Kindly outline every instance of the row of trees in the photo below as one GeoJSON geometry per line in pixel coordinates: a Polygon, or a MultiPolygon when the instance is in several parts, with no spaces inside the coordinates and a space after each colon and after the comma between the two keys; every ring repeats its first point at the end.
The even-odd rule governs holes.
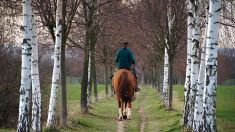
{"type": "MultiPolygon", "coordinates": [[[[96,101],[98,100],[96,75],[97,63],[101,63],[104,73],[105,87],[106,95],[111,93],[108,88],[109,80],[109,75],[113,70],[113,58],[119,43],[124,39],[128,38],[136,55],[137,63],[138,61],[137,72],[141,75],[139,79],[143,84],[147,79],[150,80],[153,85],[158,87],[158,91],[162,93],[162,99],[167,108],[172,108],[173,82],[183,82],[185,73],[182,64],[177,63],[182,54],[186,54],[186,40],[188,48],[187,68],[185,90],[185,108],[183,118],[183,126],[189,129],[193,128],[193,120],[195,126],[202,121],[193,117],[195,112],[194,107],[195,100],[202,100],[202,98],[196,97],[197,88],[204,87],[203,78],[204,68],[197,69],[199,66],[199,53],[200,43],[204,43],[199,38],[199,34],[202,34],[200,28],[202,25],[206,30],[205,17],[201,21],[201,16],[206,16],[205,6],[200,6],[206,1],[188,1],[180,0],[176,1],[170,0],[150,0],[130,2],[124,4],[120,1],[102,0],[76,0],[72,1],[62,0],[25,0],[23,3],[23,25],[21,29],[24,35],[22,53],[22,66],[21,97],[18,126],[18,131],[29,131],[30,111],[32,109],[32,127],[34,131],[41,131],[40,118],[40,93],[39,76],[37,68],[37,48],[36,42],[55,43],[54,48],[54,63],[51,86],[51,92],[47,124],[47,127],[55,127],[57,122],[56,105],[58,88],[61,87],[61,112],[60,117],[61,121],[61,125],[67,125],[66,80],[66,70],[72,64],[66,63],[66,52],[69,47],[79,48],[82,52],[79,56],[79,59],[83,57],[82,61],[81,100],[80,104],[81,108],[81,113],[85,114],[89,112],[88,108],[90,100],[90,96],[93,88],[96,101]],[[30,107],[31,85],[32,78],[32,108],[30,107]],[[37,26],[38,34],[34,33],[37,26]],[[41,33],[45,36],[41,39],[40,37],[41,33]],[[35,24],[33,18],[38,22],[35,24]],[[187,10],[187,2],[189,4],[187,10]],[[188,39],[186,37],[188,33],[188,39]],[[198,78],[202,80],[198,81],[198,78]]],[[[21,1],[10,3],[4,0],[3,3],[4,7],[8,7],[13,10],[18,18],[21,11],[20,5],[21,1]]],[[[223,14],[224,18],[232,18],[228,14],[223,14]]],[[[221,21],[223,25],[229,26],[229,22],[226,23],[221,21]]],[[[43,72],[40,68],[40,78],[43,72]]],[[[227,0],[225,5],[232,2],[227,0]]],[[[202,60],[205,56],[201,54],[202,60]]],[[[202,61],[200,67],[204,65],[202,61]]],[[[209,69],[214,66],[208,66],[209,69]]],[[[197,107],[201,104],[197,104],[197,107]]]]}
{"type": "Polygon", "coordinates": [[[185,93],[185,102],[183,115],[182,120],[182,126],[190,130],[198,132],[201,131],[216,131],[216,101],[217,75],[218,46],[219,34],[218,36],[219,28],[219,23],[220,12],[222,8],[220,0],[216,0],[204,1],[197,0],[193,1],[189,0],[188,3],[188,30],[187,37],[188,35],[187,46],[187,66],[186,70],[185,93]],[[201,60],[199,58],[199,54],[200,42],[201,44],[201,60]],[[200,27],[203,22],[204,26],[204,35],[200,27]],[[199,40],[200,35],[204,37],[203,41],[199,40]],[[205,19],[200,19],[200,16],[207,16],[203,18],[205,19]],[[199,66],[199,60],[200,60],[200,69],[199,66]]]}
{"type": "MultiPolygon", "coordinates": [[[[19,118],[17,131],[29,131],[29,104],[30,78],[35,74],[30,74],[30,72],[23,72],[26,71],[30,71],[30,60],[34,56],[35,52],[31,51],[31,47],[33,46],[32,40],[37,36],[31,36],[33,32],[30,31],[33,29],[30,25],[35,25],[31,24],[33,20],[33,15],[32,7],[34,10],[34,12],[40,16],[42,24],[47,27],[48,30],[55,45],[53,59],[54,57],[54,66],[53,70],[52,79],[51,91],[48,115],[47,123],[47,127],[56,127],[56,111],[57,93],[57,89],[61,86],[62,101],[61,112],[61,124],[66,126],[67,122],[66,83],[65,60],[65,52],[67,37],[73,45],[83,50],[84,55],[82,80],[81,81],[81,113],[84,114],[88,113],[88,109],[89,97],[91,88],[91,78],[93,78],[95,87],[94,88],[96,98],[97,100],[97,94],[95,72],[94,48],[96,43],[97,43],[99,32],[104,25],[101,24],[106,21],[101,17],[104,9],[100,8],[111,2],[112,1],[103,1],[89,0],[73,1],[73,3],[68,2],[64,0],[57,0],[56,2],[50,1],[44,1],[38,0],[32,1],[28,0],[23,2],[23,24],[22,28],[26,37],[23,42],[22,52],[22,72],[21,93],[20,98],[22,98],[20,104],[19,118]],[[78,25],[79,31],[81,27],[83,29],[79,36],[81,38],[80,41],[74,40],[69,37],[70,30],[73,26],[73,31],[78,32],[75,27],[78,25]],[[75,25],[71,24],[74,22],[75,25]],[[72,20],[77,20],[79,21],[75,21],[72,20]]],[[[33,113],[32,119],[36,119],[38,123],[32,123],[33,131],[41,131],[40,122],[40,98],[37,94],[37,107],[32,109],[35,109],[37,113],[33,113]]],[[[36,88],[37,93],[39,93],[40,87],[36,88]]],[[[112,4],[108,6],[113,6],[112,4]]],[[[38,65],[32,64],[36,66],[38,65]]]]}

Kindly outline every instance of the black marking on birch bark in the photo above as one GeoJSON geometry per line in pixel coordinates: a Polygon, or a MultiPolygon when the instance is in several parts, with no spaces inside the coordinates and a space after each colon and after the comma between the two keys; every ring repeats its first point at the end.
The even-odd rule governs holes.
{"type": "Polygon", "coordinates": [[[23,25],[21,25],[20,28],[21,31],[25,31],[25,29],[23,25]]]}
{"type": "Polygon", "coordinates": [[[31,56],[31,53],[22,53],[22,55],[31,56]]]}
{"type": "Polygon", "coordinates": [[[26,103],[30,102],[29,101],[29,97],[26,98],[26,103]]]}
{"type": "Polygon", "coordinates": [[[217,13],[215,12],[220,12],[221,8],[218,9],[213,12],[217,13]]]}
{"type": "Polygon", "coordinates": [[[193,13],[192,12],[188,12],[188,16],[191,17],[193,17],[193,13]]]}
{"type": "Polygon", "coordinates": [[[214,15],[208,12],[208,16],[211,17],[214,15]]]}
{"type": "Polygon", "coordinates": [[[216,43],[211,43],[211,45],[216,45],[217,47],[218,43],[219,42],[214,42],[216,43]]]}
{"type": "Polygon", "coordinates": [[[62,19],[59,19],[58,25],[62,25],[62,19]]]}
{"type": "Polygon", "coordinates": [[[26,93],[25,89],[24,88],[20,88],[20,93],[21,95],[25,95],[26,93]]]}
{"type": "Polygon", "coordinates": [[[210,82],[209,77],[210,76],[206,75],[206,86],[208,86],[210,82]]]}
{"type": "Polygon", "coordinates": [[[23,44],[28,43],[26,38],[23,39],[23,44]]]}

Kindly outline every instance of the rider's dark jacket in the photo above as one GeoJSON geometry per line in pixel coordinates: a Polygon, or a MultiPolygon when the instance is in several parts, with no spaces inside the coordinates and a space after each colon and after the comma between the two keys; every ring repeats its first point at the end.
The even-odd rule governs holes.
{"type": "Polygon", "coordinates": [[[132,51],[128,48],[125,47],[123,48],[118,49],[118,50],[115,57],[116,66],[118,69],[122,68],[126,68],[130,69],[131,65],[136,63],[135,62],[135,61],[132,51]]]}

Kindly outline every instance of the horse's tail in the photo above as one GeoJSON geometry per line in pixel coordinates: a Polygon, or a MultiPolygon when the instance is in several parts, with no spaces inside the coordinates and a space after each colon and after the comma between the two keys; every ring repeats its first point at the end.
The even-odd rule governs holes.
{"type": "Polygon", "coordinates": [[[129,93],[128,79],[128,75],[127,72],[123,72],[122,76],[121,77],[120,89],[121,97],[124,102],[128,102],[131,101],[131,97],[128,95],[129,93]]]}

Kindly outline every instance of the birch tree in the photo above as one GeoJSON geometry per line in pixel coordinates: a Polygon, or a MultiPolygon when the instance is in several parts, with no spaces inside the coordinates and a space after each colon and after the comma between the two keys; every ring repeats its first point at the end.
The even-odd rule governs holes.
{"type": "Polygon", "coordinates": [[[203,107],[203,119],[202,123],[203,127],[202,131],[204,132],[208,131],[213,132],[217,131],[216,122],[216,98],[217,78],[217,72],[218,44],[218,34],[219,18],[221,7],[221,0],[210,0],[209,6],[208,27],[207,31],[206,50],[206,55],[205,64],[206,68],[204,84],[204,88],[203,107]]]}
{"type": "MultiPolygon", "coordinates": [[[[60,120],[62,125],[66,127],[67,121],[67,111],[66,84],[66,67],[65,62],[66,42],[71,30],[73,20],[81,0],[73,0],[69,1],[67,0],[63,0],[62,11],[62,30],[61,37],[62,35],[61,50],[61,62],[60,60],[61,66],[61,115],[60,120]]],[[[56,7],[56,3],[57,4],[55,0],[36,0],[32,1],[34,2],[33,4],[37,10],[41,19],[42,24],[47,27],[48,30],[51,36],[54,43],[55,43],[55,39],[56,37],[54,29],[56,28],[56,22],[55,17],[57,5],[56,7]]]]}
{"type": "Polygon", "coordinates": [[[189,98],[190,91],[191,79],[191,54],[192,40],[193,22],[193,11],[194,13],[193,6],[193,2],[192,4],[191,0],[188,0],[188,10],[187,27],[187,61],[186,72],[186,76],[184,88],[184,106],[182,122],[182,126],[185,127],[187,126],[188,122],[188,118],[190,105],[189,98]]]}
{"type": "Polygon", "coordinates": [[[53,69],[52,82],[51,91],[49,107],[47,123],[47,127],[51,127],[55,125],[56,121],[56,108],[57,94],[57,90],[60,85],[61,63],[60,64],[61,58],[61,39],[62,33],[61,35],[62,29],[62,9],[63,1],[61,0],[57,0],[56,18],[56,23],[55,40],[54,57],[54,65],[53,69]]]}
{"type": "MultiPolygon", "coordinates": [[[[162,98],[163,102],[167,107],[168,103],[168,95],[167,97],[168,93],[168,83],[169,69],[169,58],[167,50],[167,48],[165,48],[164,59],[164,74],[163,85],[162,98]]],[[[167,39],[166,40],[167,42],[167,39]]]]}
{"type": "Polygon", "coordinates": [[[87,99],[88,107],[91,102],[91,95],[92,81],[92,74],[91,69],[92,71],[91,67],[92,69],[91,64],[91,60],[92,58],[91,51],[89,51],[89,58],[88,62],[89,60],[88,65],[88,78],[87,93],[87,99]]]}
{"type": "Polygon", "coordinates": [[[39,75],[38,58],[38,48],[37,37],[36,22],[33,12],[32,15],[32,51],[31,62],[31,66],[32,84],[32,131],[41,131],[41,120],[40,122],[41,116],[41,97],[40,86],[39,75]]]}
{"type": "Polygon", "coordinates": [[[194,10],[193,15],[194,18],[193,23],[193,35],[192,39],[191,56],[191,74],[190,86],[189,103],[189,108],[188,121],[187,128],[191,128],[193,127],[194,113],[194,107],[196,95],[197,85],[198,79],[199,61],[199,37],[200,33],[199,20],[199,0],[194,0],[196,1],[193,1],[194,10]]]}
{"type": "Polygon", "coordinates": [[[208,21],[208,9],[206,12],[206,22],[204,40],[203,40],[201,56],[200,65],[199,73],[198,77],[197,88],[194,111],[193,129],[193,131],[197,132],[202,131],[201,124],[202,118],[202,114],[203,98],[204,81],[205,77],[205,53],[206,37],[208,21]]]}
{"type": "Polygon", "coordinates": [[[17,132],[28,132],[30,131],[29,122],[29,109],[30,111],[29,104],[29,97],[31,85],[31,36],[31,16],[32,12],[31,7],[31,0],[22,0],[23,12],[23,24],[21,27],[21,29],[23,33],[22,54],[22,58],[21,75],[21,84],[19,92],[20,92],[19,112],[18,123],[17,128],[17,132]]]}

